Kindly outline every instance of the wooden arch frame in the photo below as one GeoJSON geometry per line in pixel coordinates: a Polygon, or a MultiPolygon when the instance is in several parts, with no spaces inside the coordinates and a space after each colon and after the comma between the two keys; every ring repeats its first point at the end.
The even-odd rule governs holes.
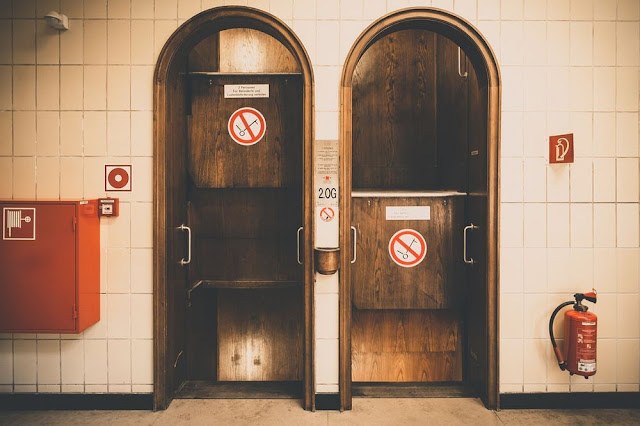
{"type": "MultiPolygon", "coordinates": [[[[448,37],[461,46],[470,59],[479,69],[479,77],[486,78],[488,89],[487,122],[487,175],[488,181],[487,210],[487,316],[488,380],[484,401],[488,408],[498,408],[499,402],[498,373],[498,308],[499,216],[499,154],[501,89],[498,63],[489,44],[474,26],[460,17],[444,10],[429,8],[411,8],[393,12],[377,20],[364,30],[354,43],[346,58],[342,73],[340,93],[341,107],[340,131],[341,145],[340,209],[341,213],[340,232],[340,247],[349,247],[351,208],[348,201],[351,197],[352,184],[352,81],[356,65],[363,54],[373,43],[386,34],[406,28],[423,28],[433,30],[448,37]]],[[[339,386],[341,410],[351,408],[352,395],[351,388],[351,313],[350,250],[344,249],[340,261],[340,311],[339,386]]]]}
{"type": "Polygon", "coordinates": [[[313,73],[310,59],[302,43],[290,28],[275,16],[257,9],[239,6],[226,6],[203,11],[182,24],[168,39],[158,57],[153,80],[154,126],[154,147],[153,258],[154,294],[153,298],[154,328],[154,409],[165,409],[171,401],[167,384],[167,299],[168,295],[167,278],[167,262],[171,262],[167,252],[168,233],[172,225],[167,221],[167,193],[173,189],[172,177],[167,172],[167,163],[171,160],[172,148],[183,142],[171,135],[171,130],[167,124],[176,108],[172,104],[172,79],[179,75],[180,62],[184,62],[190,49],[209,35],[228,29],[243,28],[258,30],[273,37],[289,50],[299,65],[303,80],[303,165],[304,175],[303,218],[305,230],[304,247],[304,335],[304,409],[313,408],[313,281],[313,219],[311,189],[312,185],[313,119],[313,73]]]}

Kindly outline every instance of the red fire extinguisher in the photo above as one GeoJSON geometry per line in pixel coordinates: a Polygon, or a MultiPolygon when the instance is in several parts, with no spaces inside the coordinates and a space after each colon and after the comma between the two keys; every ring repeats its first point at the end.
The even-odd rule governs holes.
{"type": "Polygon", "coordinates": [[[552,345],[561,370],[568,370],[571,375],[577,374],[583,376],[587,379],[596,373],[597,329],[597,316],[588,311],[588,307],[581,303],[585,299],[593,303],[597,302],[597,294],[595,290],[591,292],[574,294],[575,301],[568,301],[561,304],[555,309],[550,318],[549,325],[549,332],[552,345]],[[565,312],[564,319],[564,356],[558,347],[553,334],[553,323],[558,312],[567,305],[573,305],[573,309],[565,312]]]}

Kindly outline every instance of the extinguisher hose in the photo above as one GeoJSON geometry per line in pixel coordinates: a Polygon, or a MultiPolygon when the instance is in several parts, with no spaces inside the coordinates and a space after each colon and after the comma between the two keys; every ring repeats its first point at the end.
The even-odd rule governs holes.
{"type": "Polygon", "coordinates": [[[576,303],[573,301],[568,301],[559,305],[553,312],[550,318],[549,323],[549,333],[554,352],[558,361],[559,367],[563,372],[566,368],[566,362],[563,358],[562,354],[556,343],[553,331],[553,326],[555,318],[559,311],[565,307],[570,305],[574,305],[576,303]]]}

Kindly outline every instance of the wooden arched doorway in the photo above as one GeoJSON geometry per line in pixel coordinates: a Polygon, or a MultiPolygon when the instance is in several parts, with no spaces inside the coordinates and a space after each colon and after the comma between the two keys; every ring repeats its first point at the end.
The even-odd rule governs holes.
{"type": "Polygon", "coordinates": [[[310,60],[298,37],[281,20],[257,9],[233,6],[209,9],[188,20],[169,38],[159,56],[154,77],[154,408],[165,409],[174,397],[251,397],[273,395],[303,399],[304,409],[313,409],[312,343],[313,247],[312,183],[313,78],[310,60]],[[262,136],[242,145],[242,129],[234,139],[227,125],[233,117],[246,118],[257,109],[263,116],[262,136]],[[232,94],[239,87],[253,91],[253,96],[232,94]],[[240,384],[229,391],[225,384],[240,384]],[[295,123],[284,126],[285,118],[295,123]],[[250,111],[240,117],[238,111],[250,111]]]}
{"type": "MultiPolygon", "coordinates": [[[[340,409],[351,409],[353,396],[367,395],[367,389],[382,384],[386,395],[404,395],[409,384],[413,395],[429,395],[428,386],[446,381],[481,397],[488,408],[498,407],[498,257],[500,78],[497,62],[489,44],[473,26],[456,15],[436,8],[404,9],[382,17],[367,28],[355,42],[345,61],[341,83],[341,141],[340,242],[342,249],[340,284],[340,409]],[[392,259],[393,235],[402,228],[421,229],[429,247],[425,262],[415,260],[409,269],[392,259]]],[[[422,255],[407,251],[410,261],[422,255]]]]}

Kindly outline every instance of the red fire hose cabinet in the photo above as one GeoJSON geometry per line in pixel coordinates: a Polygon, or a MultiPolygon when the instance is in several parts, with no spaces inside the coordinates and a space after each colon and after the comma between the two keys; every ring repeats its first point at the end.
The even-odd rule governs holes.
{"type": "Polygon", "coordinates": [[[79,333],[100,319],[100,228],[96,200],[78,201],[0,201],[3,227],[0,243],[0,332],[41,333],[79,333]]]}

